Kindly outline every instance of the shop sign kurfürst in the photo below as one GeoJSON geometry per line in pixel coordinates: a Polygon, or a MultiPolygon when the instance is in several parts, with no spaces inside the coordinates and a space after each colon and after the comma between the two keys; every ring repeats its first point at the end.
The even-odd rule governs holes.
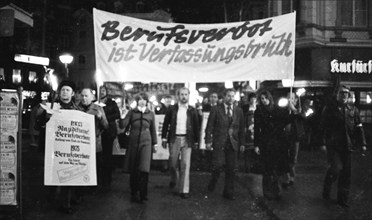
{"type": "Polygon", "coordinates": [[[367,74],[371,74],[372,70],[372,60],[367,61],[369,62],[364,62],[360,60],[357,60],[355,59],[350,62],[340,62],[336,59],[335,59],[330,62],[331,70],[332,73],[354,73],[367,74]]]}

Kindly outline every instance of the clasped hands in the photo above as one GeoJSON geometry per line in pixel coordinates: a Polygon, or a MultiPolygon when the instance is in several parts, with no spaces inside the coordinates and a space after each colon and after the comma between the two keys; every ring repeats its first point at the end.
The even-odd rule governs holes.
{"type": "MultiPolygon", "coordinates": [[[[167,148],[167,144],[168,144],[166,139],[163,139],[162,142],[162,146],[165,150],[167,148]]],[[[194,147],[194,149],[198,149],[199,145],[199,143],[194,143],[193,149],[194,147]]]]}
{"type": "MultiPolygon", "coordinates": [[[[212,147],[212,143],[206,143],[206,150],[212,150],[213,148],[212,147]]],[[[244,152],[245,150],[245,146],[243,145],[241,145],[239,150],[241,151],[239,152],[244,152]]]]}

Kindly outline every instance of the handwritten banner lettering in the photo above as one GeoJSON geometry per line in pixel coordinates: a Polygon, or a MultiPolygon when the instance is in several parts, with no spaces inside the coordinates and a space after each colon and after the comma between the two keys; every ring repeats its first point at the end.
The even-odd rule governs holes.
{"type": "Polygon", "coordinates": [[[185,24],[156,22],[137,19],[93,9],[96,61],[97,73],[100,74],[99,78],[104,81],[134,81],[157,82],[206,82],[243,81],[251,79],[266,80],[293,79],[294,75],[295,23],[295,13],[259,20],[241,22],[217,24],[185,24]]]}

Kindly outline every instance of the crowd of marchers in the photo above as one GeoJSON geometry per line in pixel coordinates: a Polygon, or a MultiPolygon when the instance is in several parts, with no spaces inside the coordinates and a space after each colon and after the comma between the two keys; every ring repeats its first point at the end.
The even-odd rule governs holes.
{"type": "MultiPolygon", "coordinates": [[[[299,97],[292,93],[288,94],[289,100],[288,105],[281,107],[274,103],[272,94],[264,89],[248,95],[246,105],[239,104],[235,99],[235,89],[226,89],[223,94],[211,93],[207,102],[198,107],[194,107],[189,104],[190,90],[185,87],[179,89],[176,94],[177,102],[170,106],[171,97],[166,96],[166,103],[160,111],[165,115],[161,133],[162,143],[158,143],[154,112],[149,107],[149,97],[145,92],[135,95],[136,107],[129,110],[123,118],[116,102],[109,98],[106,87],[100,86],[100,99],[96,100],[94,91],[87,87],[80,91],[81,98],[79,103],[75,102],[75,85],[72,81],[64,80],[59,85],[56,98],[51,104],[51,109],[57,102],[60,109],[81,111],[94,115],[96,135],[96,152],[97,186],[110,191],[113,167],[113,145],[118,133],[118,126],[129,133],[126,143],[127,149],[122,169],[129,174],[130,200],[135,203],[145,203],[148,199],[148,186],[152,157],[159,147],[169,150],[169,171],[170,175],[169,190],[175,195],[185,199],[190,198],[190,179],[191,153],[200,147],[200,137],[203,112],[209,113],[205,129],[205,148],[211,152],[210,168],[211,174],[209,183],[205,187],[213,193],[222,171],[225,177],[222,197],[228,200],[235,200],[234,181],[236,172],[238,154],[244,154],[246,169],[250,170],[249,154],[257,154],[262,167],[262,194],[266,200],[281,200],[281,191],[295,183],[295,168],[301,140],[307,135],[303,125],[306,111],[299,103],[299,97]]],[[[329,200],[332,184],[337,181],[337,204],[348,208],[348,195],[350,190],[351,164],[351,151],[354,146],[359,146],[366,151],[366,142],[362,124],[356,107],[348,102],[351,88],[341,85],[335,88],[335,94],[323,108],[320,119],[321,136],[320,137],[321,149],[325,151],[330,165],[325,177],[322,195],[324,199],[329,200]]],[[[50,197],[60,194],[58,202],[63,212],[72,213],[89,189],[79,186],[48,187],[50,197]]],[[[41,152],[45,152],[45,136],[49,135],[44,128],[52,115],[40,106],[36,111],[34,128],[40,132],[40,136],[38,146],[41,152]]]]}

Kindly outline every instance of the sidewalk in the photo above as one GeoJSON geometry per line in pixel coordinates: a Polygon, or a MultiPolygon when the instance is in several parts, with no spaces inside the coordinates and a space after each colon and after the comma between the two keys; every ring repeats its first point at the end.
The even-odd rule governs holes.
{"type": "Polygon", "coordinates": [[[238,183],[236,185],[236,201],[225,200],[222,195],[224,176],[222,175],[215,192],[211,193],[207,192],[207,184],[211,175],[206,172],[192,172],[190,176],[190,199],[183,199],[175,195],[168,189],[169,181],[169,177],[167,173],[163,173],[155,170],[150,172],[149,183],[149,200],[144,204],[130,203],[129,174],[122,173],[120,169],[115,170],[113,177],[112,191],[87,194],[84,198],[84,202],[78,205],[75,213],[71,215],[60,212],[58,203],[54,201],[47,202],[47,187],[43,186],[43,158],[36,148],[33,148],[27,145],[27,140],[24,144],[23,161],[23,220],[41,220],[84,219],[95,220],[108,219],[112,220],[131,219],[157,219],[162,220],[167,219],[171,220],[188,219],[273,219],[273,216],[258,206],[255,200],[248,189],[238,183]]]}
{"type": "Polygon", "coordinates": [[[242,184],[253,181],[252,185],[245,185],[262,209],[266,210],[278,219],[292,220],[303,220],[312,219],[316,220],[345,219],[364,219],[362,220],[372,219],[372,187],[371,154],[364,157],[356,153],[352,157],[352,185],[350,195],[350,208],[342,208],[336,204],[336,183],[331,195],[332,201],[330,202],[324,201],[321,196],[323,182],[327,167],[325,154],[321,152],[312,152],[300,151],[299,160],[295,185],[294,185],[283,191],[282,197],[282,201],[267,201],[262,198],[262,189],[260,186],[262,178],[261,175],[241,175],[238,181],[242,184]]]}
{"type": "MultiPolygon", "coordinates": [[[[224,179],[222,175],[215,191],[211,193],[207,191],[207,186],[210,176],[209,172],[192,171],[190,175],[191,193],[190,199],[183,199],[175,195],[168,189],[169,175],[155,170],[150,172],[149,183],[149,201],[145,204],[130,203],[129,175],[122,173],[119,168],[114,172],[112,190],[105,193],[101,192],[86,195],[83,203],[78,205],[77,211],[72,215],[60,213],[58,205],[55,201],[48,202],[46,194],[47,190],[43,183],[43,158],[36,148],[29,146],[25,136],[23,151],[22,169],[23,181],[23,219],[30,220],[91,219],[89,220],[112,219],[168,219],[172,220],[185,219],[279,219],[287,220],[308,219],[322,220],[335,219],[372,219],[372,187],[371,154],[363,157],[359,154],[353,154],[352,186],[350,196],[351,207],[347,209],[338,206],[332,202],[328,203],[322,200],[321,196],[322,184],[326,169],[325,155],[321,152],[300,151],[295,185],[283,191],[282,201],[268,201],[263,199],[261,185],[262,175],[238,172],[235,191],[236,195],[236,201],[230,201],[223,198],[222,194],[224,179]]],[[[331,195],[335,198],[335,192],[331,195]]]]}

